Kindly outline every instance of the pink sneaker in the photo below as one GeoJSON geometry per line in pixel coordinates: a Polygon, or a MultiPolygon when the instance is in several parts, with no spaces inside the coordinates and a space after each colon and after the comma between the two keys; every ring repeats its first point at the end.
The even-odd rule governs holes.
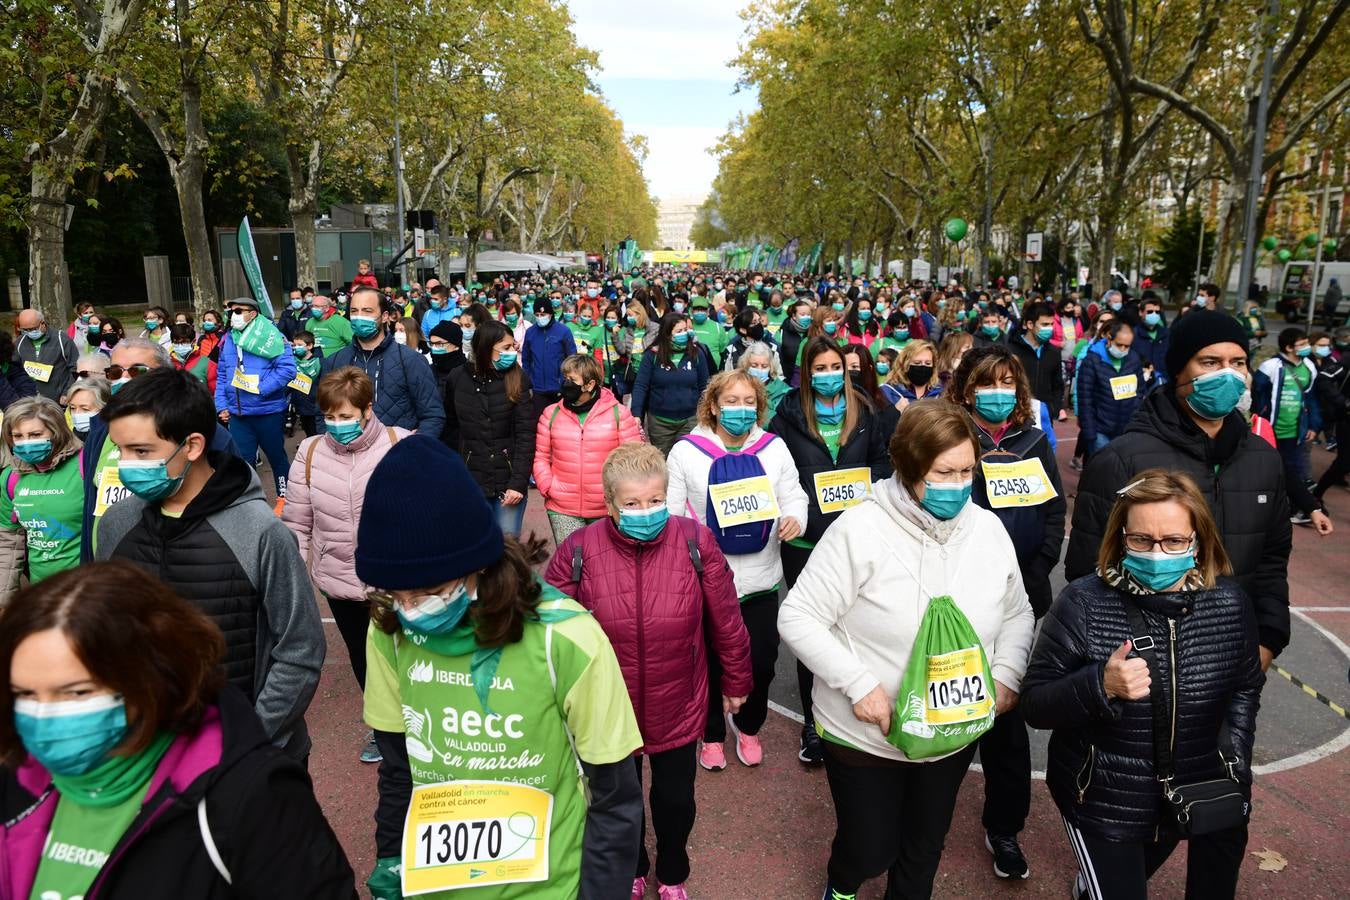
{"type": "Polygon", "coordinates": [[[699,763],[705,770],[714,771],[720,771],[726,769],[727,763],[722,743],[701,743],[699,755],[699,763]]]}
{"type": "Polygon", "coordinates": [[[635,878],[632,887],[631,900],[641,900],[645,897],[647,886],[647,878],[635,878]]]}
{"type": "Polygon", "coordinates": [[[689,896],[685,889],[683,884],[670,886],[658,883],[658,895],[661,900],[689,900],[689,896]]]}
{"type": "Polygon", "coordinates": [[[736,754],[742,764],[748,767],[754,767],[762,764],[763,754],[761,743],[757,736],[745,735],[737,727],[731,714],[727,714],[727,722],[736,740],[736,754]]]}

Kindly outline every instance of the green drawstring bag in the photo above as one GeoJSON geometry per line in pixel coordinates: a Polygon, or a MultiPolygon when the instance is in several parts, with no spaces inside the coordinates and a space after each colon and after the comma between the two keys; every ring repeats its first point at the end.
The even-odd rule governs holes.
{"type": "Polygon", "coordinates": [[[899,690],[887,740],[913,760],[944,756],[965,747],[991,728],[995,718],[994,683],[984,650],[972,626],[949,595],[932,598],[922,620],[899,690]]]}

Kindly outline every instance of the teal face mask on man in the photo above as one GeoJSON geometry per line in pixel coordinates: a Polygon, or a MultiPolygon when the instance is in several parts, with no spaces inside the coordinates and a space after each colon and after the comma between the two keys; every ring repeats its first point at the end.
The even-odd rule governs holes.
{"type": "Polygon", "coordinates": [[[1222,419],[1234,410],[1246,389],[1246,382],[1244,377],[1234,369],[1226,367],[1216,371],[1203,374],[1192,381],[1192,391],[1185,399],[1190,408],[1203,418],[1212,421],[1222,419]]]}
{"type": "Polygon", "coordinates": [[[153,502],[170,497],[179,489],[191,465],[190,460],[179,476],[168,476],[167,465],[186,446],[184,440],[169,457],[163,460],[137,460],[121,459],[118,464],[118,474],[123,485],[134,494],[144,500],[153,502]]]}
{"type": "Polygon", "coordinates": [[[368,338],[374,335],[378,328],[378,323],[376,319],[372,317],[360,316],[353,315],[350,319],[350,323],[354,334],[359,338],[368,338]]]}

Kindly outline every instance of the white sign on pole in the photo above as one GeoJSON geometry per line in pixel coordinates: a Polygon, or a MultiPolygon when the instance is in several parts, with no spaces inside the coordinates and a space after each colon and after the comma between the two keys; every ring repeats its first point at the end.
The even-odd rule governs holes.
{"type": "Polygon", "coordinates": [[[416,256],[420,257],[426,254],[427,250],[426,243],[426,233],[425,229],[419,228],[413,228],[415,246],[414,247],[416,256]]]}
{"type": "Polygon", "coordinates": [[[1086,284],[1088,281],[1090,273],[1090,268],[1085,266],[1078,269],[1078,282],[1080,286],[1086,284]]]}
{"type": "Polygon", "coordinates": [[[1036,262],[1041,260],[1043,251],[1043,233],[1039,232],[1027,233],[1026,242],[1026,259],[1031,262],[1036,262]]]}

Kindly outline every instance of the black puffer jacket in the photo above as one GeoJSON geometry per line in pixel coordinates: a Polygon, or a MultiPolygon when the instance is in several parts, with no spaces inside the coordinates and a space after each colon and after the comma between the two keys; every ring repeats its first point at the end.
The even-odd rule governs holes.
{"type": "Polygon", "coordinates": [[[460,451],[470,472],[490,502],[509,489],[527,494],[535,449],[536,426],[529,377],[521,370],[521,389],[517,401],[513,404],[508,397],[504,377],[494,372],[483,378],[469,364],[452,371],[446,389],[446,409],[448,428],[458,431],[460,451]]]}
{"type": "Polygon", "coordinates": [[[1066,576],[1070,581],[1095,571],[1097,553],[1117,491],[1131,483],[1140,472],[1154,467],[1182,471],[1194,480],[1210,505],[1239,585],[1255,607],[1261,645],[1277,653],[1288,644],[1290,631],[1287,569],[1292,542],[1283,466],[1278,452],[1252,433],[1238,412],[1227,417],[1217,438],[1211,440],[1180,410],[1171,385],[1145,397],[1124,434],[1093,456],[1080,480],[1065,563],[1066,576]]]}
{"type": "MultiPolygon", "coordinates": [[[[1045,619],[1021,687],[1020,709],[1029,726],[1054,729],[1049,748],[1047,783],[1060,811],[1081,830],[1100,839],[1123,841],[1152,840],[1159,823],[1161,792],[1153,770],[1152,701],[1107,700],[1103,681],[1105,662],[1131,635],[1123,594],[1094,574],[1071,583],[1059,596],[1045,619]]],[[[1248,784],[1255,723],[1264,676],[1259,665],[1256,625],[1250,603],[1234,582],[1224,579],[1213,589],[1131,597],[1142,611],[1154,641],[1165,697],[1180,699],[1176,710],[1175,769],[1177,784],[1224,777],[1217,744],[1221,721],[1228,720],[1240,778],[1248,784]],[[1175,689],[1168,622],[1175,622],[1175,689]]]]}
{"type": "Polygon", "coordinates": [[[975,428],[981,444],[981,473],[974,481],[972,498],[979,507],[993,511],[1003,524],[1014,545],[1028,599],[1037,618],[1045,615],[1053,598],[1049,574],[1059,561],[1063,543],[1066,503],[1057,463],[1045,432],[1029,424],[1011,426],[997,442],[981,428],[975,428]],[[988,480],[983,465],[1015,463],[1027,459],[1038,460],[1057,496],[1036,506],[1018,506],[994,509],[988,495],[988,480]]]}
{"type": "Polygon", "coordinates": [[[1063,405],[1064,388],[1061,355],[1058,349],[1046,343],[1039,354],[1026,340],[1024,331],[1007,338],[1007,346],[1021,362],[1026,373],[1033,397],[1046,404],[1052,417],[1057,416],[1063,405]]]}
{"type": "Polygon", "coordinates": [[[802,410],[799,389],[793,389],[780,400],[777,413],[766,429],[783,439],[798,469],[800,482],[809,499],[808,517],[802,539],[814,543],[820,540],[828,526],[838,517],[839,513],[821,513],[814,478],[819,473],[861,467],[870,469],[870,483],[890,477],[893,469],[887,448],[889,433],[879,426],[876,414],[864,404],[855,429],[846,444],[840,447],[837,461],[832,460],[825,444],[809,427],[802,410]]]}

